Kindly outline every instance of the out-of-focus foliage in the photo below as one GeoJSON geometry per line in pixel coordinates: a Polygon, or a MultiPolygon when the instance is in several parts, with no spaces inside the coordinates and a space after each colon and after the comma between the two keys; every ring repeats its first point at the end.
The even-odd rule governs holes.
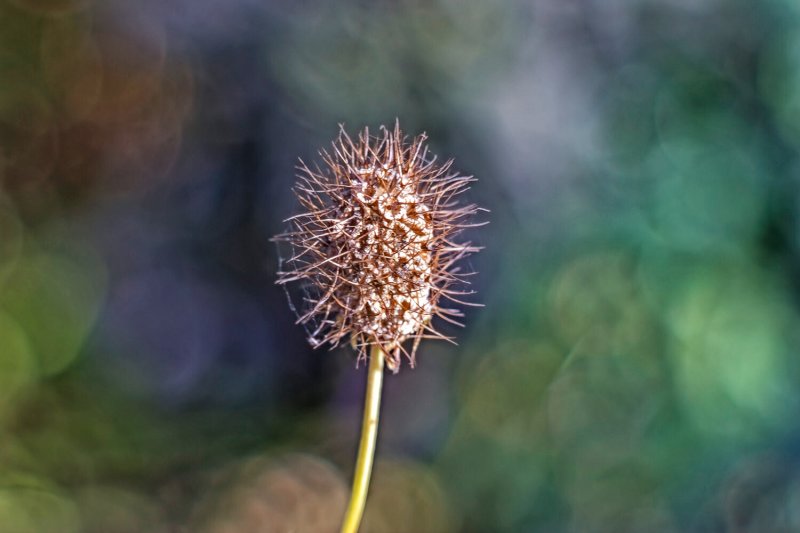
{"type": "Polygon", "coordinates": [[[409,134],[427,130],[434,151],[477,179],[470,200],[490,209],[491,224],[468,235],[487,249],[472,259],[481,309],[467,309],[467,328],[455,331],[460,344],[422,343],[418,368],[387,377],[378,459],[363,529],[372,533],[687,532],[775,533],[800,530],[800,9],[791,0],[620,0],[289,2],[262,0],[0,0],[0,533],[335,531],[344,509],[360,420],[364,373],[348,351],[313,352],[274,282],[281,254],[269,241],[292,211],[291,188],[298,156],[311,162],[343,123],[349,131],[399,120],[409,134]]]}

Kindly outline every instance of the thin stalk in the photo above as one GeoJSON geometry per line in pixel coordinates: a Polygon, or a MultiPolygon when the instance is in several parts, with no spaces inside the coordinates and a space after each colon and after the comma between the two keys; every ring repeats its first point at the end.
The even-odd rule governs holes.
{"type": "Polygon", "coordinates": [[[379,416],[384,363],[384,353],[379,347],[373,346],[371,350],[364,407],[361,435],[350,499],[341,529],[341,533],[357,533],[364,510],[368,490],[376,444],[379,416]]]}

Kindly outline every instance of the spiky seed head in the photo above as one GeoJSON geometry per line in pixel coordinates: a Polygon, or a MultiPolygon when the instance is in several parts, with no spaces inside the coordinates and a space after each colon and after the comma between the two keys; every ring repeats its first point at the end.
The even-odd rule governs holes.
{"type": "Polygon", "coordinates": [[[479,249],[466,242],[455,242],[454,237],[467,225],[467,219],[480,209],[474,205],[460,205],[455,197],[467,189],[473,178],[451,172],[452,160],[440,164],[428,154],[423,133],[409,142],[396,123],[394,131],[381,127],[378,137],[370,136],[367,127],[353,141],[340,125],[339,137],[332,143],[332,152],[320,151],[323,167],[315,165],[313,170],[300,160],[294,193],[305,212],[288,219],[291,229],[275,238],[291,245],[293,255],[284,262],[277,283],[302,282],[305,303],[297,322],[307,326],[309,342],[315,347],[328,344],[333,348],[348,339],[364,360],[370,346],[378,345],[386,356],[387,366],[396,372],[404,354],[413,368],[417,346],[422,338],[453,339],[438,332],[431,323],[434,316],[459,325],[455,318],[462,316],[461,311],[441,306],[445,300],[468,305],[459,296],[473,292],[456,290],[456,284],[467,282],[456,262],[479,249]]]}

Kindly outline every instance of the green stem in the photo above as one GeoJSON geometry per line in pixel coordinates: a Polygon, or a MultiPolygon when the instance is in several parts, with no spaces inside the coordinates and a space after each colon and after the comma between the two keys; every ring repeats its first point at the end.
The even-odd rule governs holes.
{"type": "Polygon", "coordinates": [[[372,468],[377,435],[384,364],[384,353],[379,347],[373,346],[371,350],[364,407],[361,435],[351,495],[340,533],[357,533],[364,510],[372,468]]]}

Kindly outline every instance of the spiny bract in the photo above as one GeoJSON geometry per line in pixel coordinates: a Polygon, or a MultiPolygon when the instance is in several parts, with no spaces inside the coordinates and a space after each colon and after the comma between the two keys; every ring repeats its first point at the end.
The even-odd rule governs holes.
{"type": "Polygon", "coordinates": [[[423,133],[408,143],[397,122],[393,132],[382,126],[380,136],[371,137],[366,127],[354,143],[341,126],[338,139],[332,143],[333,152],[320,151],[325,167],[311,169],[301,161],[294,191],[305,212],[290,218],[291,230],[275,238],[291,244],[292,254],[279,274],[278,284],[302,280],[305,291],[304,308],[297,321],[308,326],[309,340],[314,347],[327,343],[334,347],[348,339],[364,359],[369,346],[377,345],[384,351],[389,368],[397,372],[403,353],[414,366],[417,346],[422,338],[452,339],[435,330],[430,321],[435,316],[459,325],[453,318],[463,315],[459,310],[442,307],[442,299],[469,305],[457,298],[473,292],[453,290],[454,284],[466,283],[456,262],[479,249],[468,243],[455,243],[453,237],[467,226],[466,220],[480,209],[474,205],[460,206],[454,197],[466,190],[474,179],[451,172],[452,160],[439,164],[428,154],[423,133]],[[402,345],[408,340],[414,341],[410,351],[402,345]]]}

